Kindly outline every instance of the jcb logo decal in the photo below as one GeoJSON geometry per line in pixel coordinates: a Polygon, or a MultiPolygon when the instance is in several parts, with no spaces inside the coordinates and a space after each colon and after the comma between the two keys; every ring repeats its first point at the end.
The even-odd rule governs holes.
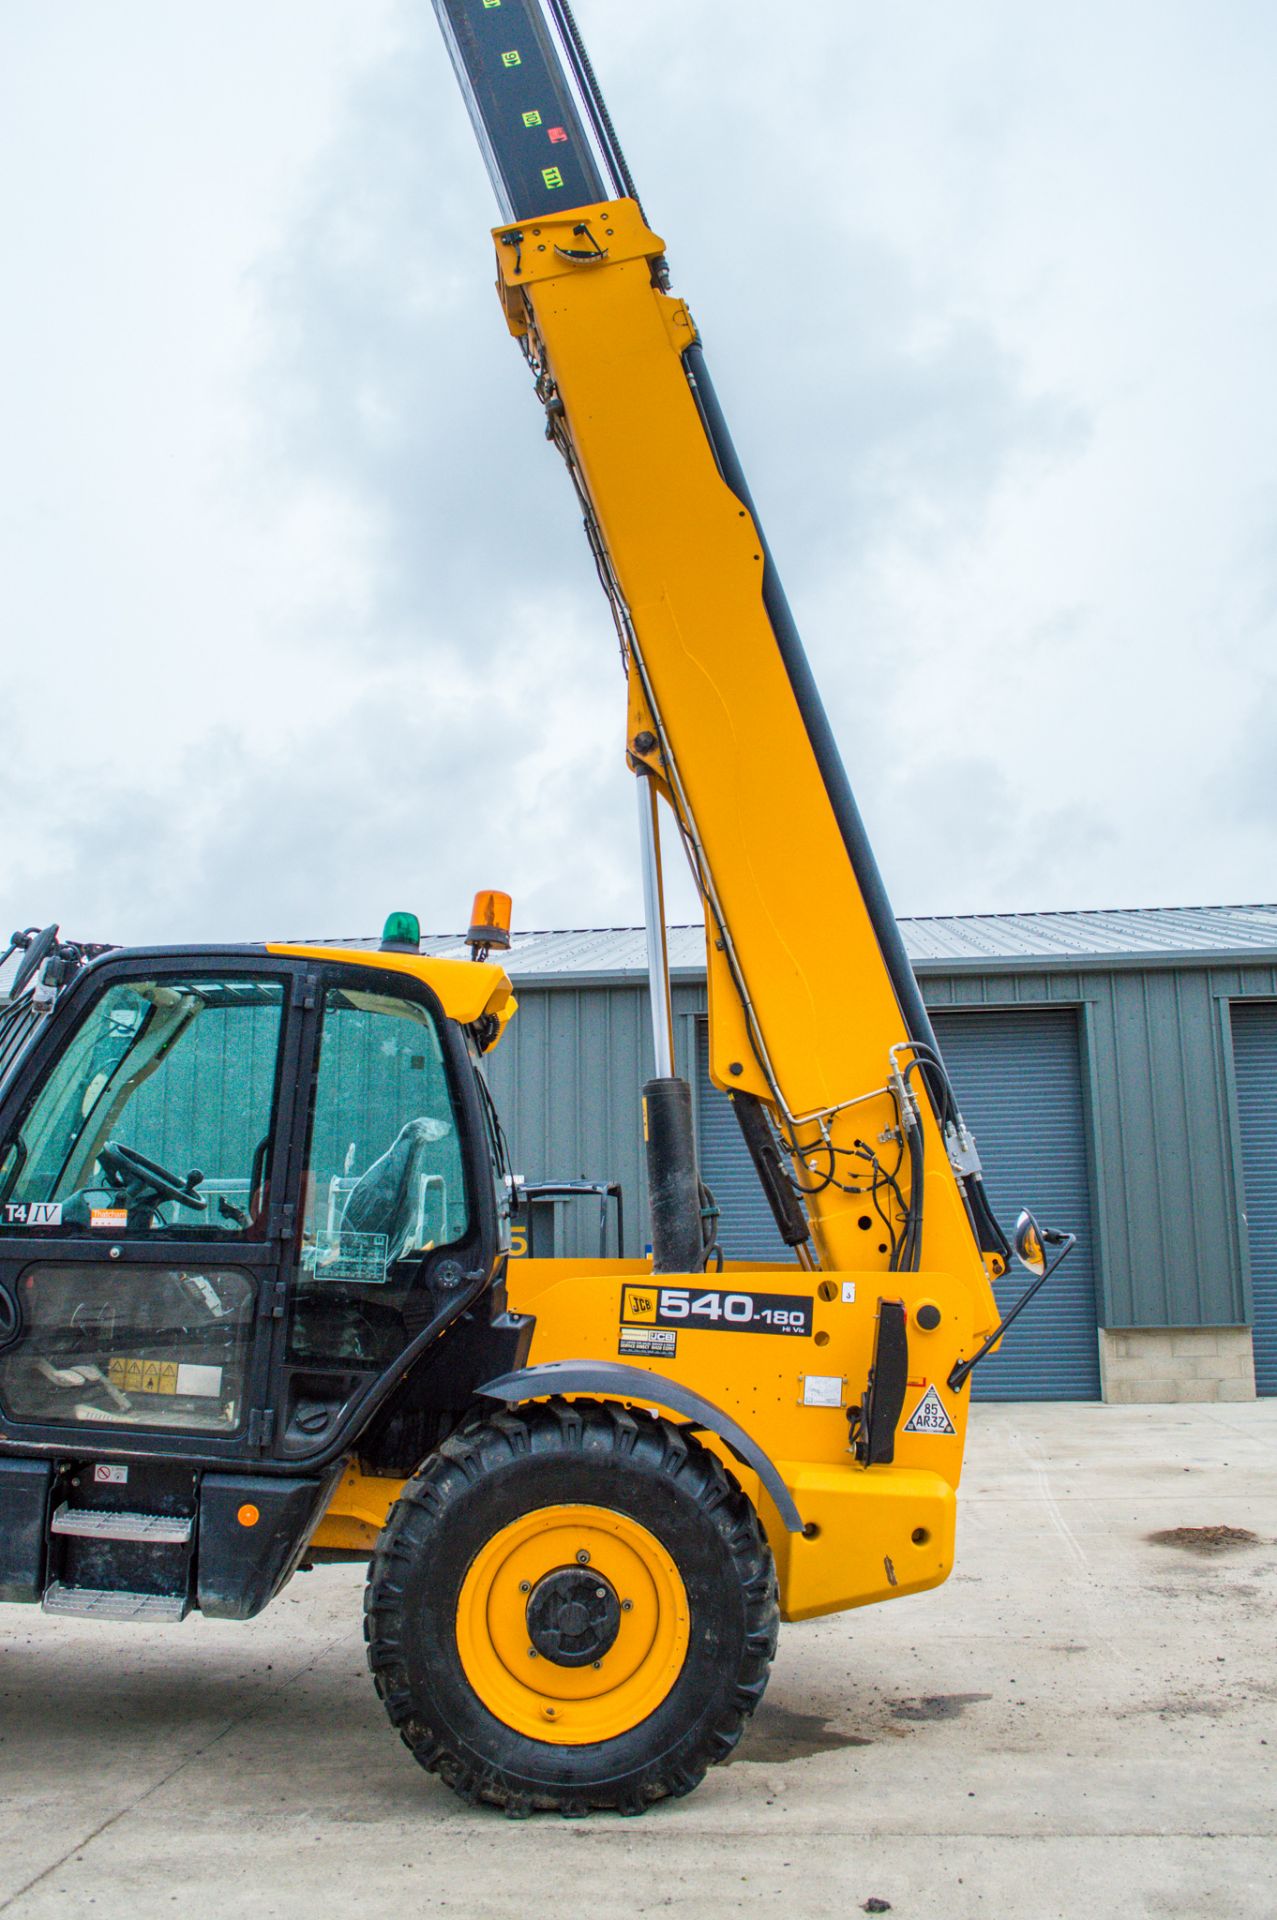
{"type": "Polygon", "coordinates": [[[656,1288],[633,1288],[627,1287],[624,1294],[623,1311],[623,1319],[630,1323],[655,1323],[657,1312],[657,1303],[658,1297],[656,1288]]]}

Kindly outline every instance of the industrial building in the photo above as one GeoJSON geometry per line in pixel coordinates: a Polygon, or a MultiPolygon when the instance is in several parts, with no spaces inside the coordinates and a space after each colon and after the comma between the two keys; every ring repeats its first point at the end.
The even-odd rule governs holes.
{"type": "MultiPolygon", "coordinates": [[[[1046,1222],[1078,1231],[1077,1250],[973,1382],[982,1398],[1230,1401],[1277,1393],[1277,906],[927,917],[900,923],[957,1090],[983,1156],[988,1189],[1004,1223],[1026,1203],[1046,1222]]],[[[641,929],[517,933],[508,960],[521,1009],[488,1069],[518,1171],[528,1179],[618,1182],[624,1195],[626,1253],[641,1253],[647,1236],[638,1098],[652,1067],[644,941],[641,929]]],[[[726,1100],[707,1079],[703,930],[684,926],[669,932],[679,1069],[693,1084],[703,1169],[723,1212],[721,1239],[729,1256],[785,1257],[726,1100]]],[[[564,1197],[553,1202],[558,1250],[585,1253],[599,1246],[598,1202],[564,1197]]],[[[1017,1269],[998,1288],[1008,1303],[1025,1280],[1017,1269]]],[[[429,951],[465,953],[458,940],[426,940],[429,951]]]]}

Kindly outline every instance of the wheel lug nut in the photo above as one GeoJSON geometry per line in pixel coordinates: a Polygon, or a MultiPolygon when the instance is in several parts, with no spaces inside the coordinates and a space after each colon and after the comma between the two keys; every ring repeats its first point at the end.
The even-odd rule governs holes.
{"type": "Polygon", "coordinates": [[[594,1660],[592,1663],[593,1668],[597,1670],[601,1669],[602,1664],[601,1660],[594,1660]]]}
{"type": "Polygon", "coordinates": [[[621,1601],[621,1609],[625,1612],[631,1611],[633,1607],[633,1602],[628,1599],[621,1601]]]}
{"type": "Polygon", "coordinates": [[[576,1557],[577,1563],[581,1565],[587,1565],[590,1560],[590,1553],[586,1550],[582,1549],[577,1552],[576,1557]]]}
{"type": "Polygon", "coordinates": [[[537,1657],[537,1650],[533,1647],[528,1647],[528,1657],[535,1659],[537,1657]]]}
{"type": "Polygon", "coordinates": [[[519,1583],[519,1588],[520,1592],[527,1593],[531,1591],[531,1582],[524,1580],[519,1583]]]}

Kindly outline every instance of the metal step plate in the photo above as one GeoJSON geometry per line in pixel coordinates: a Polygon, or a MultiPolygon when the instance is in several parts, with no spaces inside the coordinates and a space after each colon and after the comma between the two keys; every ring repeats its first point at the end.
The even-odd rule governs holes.
{"type": "Polygon", "coordinates": [[[72,1508],[65,1504],[56,1510],[50,1522],[50,1532],[78,1537],[161,1545],[183,1544],[190,1539],[194,1523],[190,1517],[157,1515],[144,1513],[72,1508]]]}
{"type": "Polygon", "coordinates": [[[44,1611],[51,1614],[83,1616],[112,1621],[176,1622],[183,1619],[187,1610],[185,1596],[145,1594],[73,1587],[55,1581],[46,1589],[42,1603],[44,1611]]]}

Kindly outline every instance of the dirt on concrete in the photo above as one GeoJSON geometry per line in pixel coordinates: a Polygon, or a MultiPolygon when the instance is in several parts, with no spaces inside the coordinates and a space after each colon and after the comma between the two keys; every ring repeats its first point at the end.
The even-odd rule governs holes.
{"type": "Polygon", "coordinates": [[[956,1570],[939,1591],[785,1627],[770,1688],[731,1765],[713,1769],[695,1794],[655,1805],[644,1819],[506,1821],[451,1796],[392,1736],[364,1667],[360,1567],[331,1565],[294,1581],[258,1619],[243,1624],[203,1617],[150,1629],[0,1605],[0,1920],[319,1920],[414,1914],[434,1920],[526,1920],[567,1909],[605,1920],[848,1920],[871,1911],[907,1920],[1273,1920],[1277,1762],[1272,1622],[1277,1609],[1277,1399],[1244,1405],[987,1404],[973,1409],[956,1570]],[[1231,1544],[1196,1553],[1181,1544],[1225,1510],[1231,1544]],[[1151,1529],[1161,1528],[1180,1551],[1148,1553],[1151,1529]]]}
{"type": "Polygon", "coordinates": [[[1259,1537],[1249,1529],[1220,1524],[1204,1526],[1182,1526],[1156,1531],[1146,1536],[1150,1543],[1165,1546],[1178,1547],[1201,1555],[1212,1555],[1246,1546],[1259,1545],[1259,1537]]]}

